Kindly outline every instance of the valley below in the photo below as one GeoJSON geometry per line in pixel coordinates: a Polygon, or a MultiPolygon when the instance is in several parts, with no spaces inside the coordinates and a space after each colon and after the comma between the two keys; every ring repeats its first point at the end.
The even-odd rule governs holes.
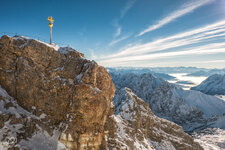
{"type": "Polygon", "coordinates": [[[198,85],[208,77],[204,76],[188,76],[187,77],[188,73],[177,73],[175,74],[168,74],[170,75],[176,78],[174,79],[176,80],[167,80],[168,82],[177,84],[181,86],[184,90],[190,90],[190,88],[198,85]]]}

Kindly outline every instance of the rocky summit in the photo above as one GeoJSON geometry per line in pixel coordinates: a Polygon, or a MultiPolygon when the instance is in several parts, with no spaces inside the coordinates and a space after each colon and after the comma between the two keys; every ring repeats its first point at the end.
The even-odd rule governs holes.
{"type": "Polygon", "coordinates": [[[1,122],[0,126],[1,130],[0,137],[1,146],[14,149],[41,149],[41,145],[47,149],[56,149],[58,143],[51,142],[47,143],[53,136],[69,150],[84,149],[98,149],[105,134],[104,127],[107,115],[110,109],[111,101],[114,95],[115,88],[110,76],[106,70],[95,62],[85,59],[83,54],[69,47],[60,47],[54,46],[35,40],[22,37],[16,37],[2,36],[0,40],[0,83],[3,93],[8,93],[0,96],[1,107],[0,114],[1,122]],[[12,137],[14,142],[9,143],[12,137]],[[38,144],[30,144],[33,142],[38,144]],[[14,109],[16,111],[9,111],[14,109]]]}

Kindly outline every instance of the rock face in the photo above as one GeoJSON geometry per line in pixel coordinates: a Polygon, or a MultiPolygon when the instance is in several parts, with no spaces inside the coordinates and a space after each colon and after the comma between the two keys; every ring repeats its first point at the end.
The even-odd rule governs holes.
{"type": "MultiPolygon", "coordinates": [[[[60,48],[46,44],[36,40],[29,39],[22,37],[13,37],[3,36],[0,40],[0,85],[7,91],[10,96],[14,97],[20,106],[35,116],[39,116],[44,113],[49,128],[48,132],[53,131],[54,128],[60,128],[60,123],[64,123],[65,128],[62,128],[59,139],[69,150],[82,149],[98,149],[102,141],[102,137],[104,136],[104,126],[108,112],[109,112],[112,98],[114,96],[115,88],[110,76],[106,70],[102,67],[97,65],[94,61],[90,61],[84,58],[83,54],[80,53],[73,49],[68,47],[60,48]]],[[[26,138],[31,137],[34,131],[26,131],[27,133],[26,138]]],[[[17,136],[18,140],[16,144],[20,143],[21,139],[17,136]]]]}
{"type": "Polygon", "coordinates": [[[127,87],[131,89],[136,95],[144,100],[150,99],[149,98],[154,90],[162,84],[166,83],[166,81],[160,78],[158,78],[149,73],[139,74],[130,73],[124,74],[118,74],[110,73],[112,77],[112,79],[115,85],[118,90],[122,88],[127,87]]]}
{"type": "Polygon", "coordinates": [[[205,80],[199,85],[195,87],[193,87],[190,89],[200,91],[206,94],[213,95],[225,95],[225,74],[215,74],[209,77],[205,80]]]}
{"type": "Polygon", "coordinates": [[[152,113],[148,105],[141,99],[136,96],[130,89],[126,88],[122,88],[114,98],[117,103],[117,107],[115,109],[115,114],[111,114],[108,118],[107,122],[105,125],[105,129],[109,131],[108,135],[106,140],[108,144],[108,149],[129,150],[150,150],[154,149],[159,150],[163,149],[166,150],[173,150],[177,149],[182,150],[182,149],[189,150],[197,150],[203,148],[197,143],[188,135],[184,132],[182,128],[174,123],[168,121],[157,117],[152,113]]]}
{"type": "Polygon", "coordinates": [[[30,149],[59,150],[66,150],[66,147],[62,143],[58,141],[61,132],[67,125],[61,122],[60,125],[49,125],[49,123],[47,115],[43,113],[38,116],[33,114],[35,109],[29,112],[24,109],[10,96],[8,94],[1,86],[0,89],[0,150],[6,150],[11,149],[9,150],[30,149]]]}

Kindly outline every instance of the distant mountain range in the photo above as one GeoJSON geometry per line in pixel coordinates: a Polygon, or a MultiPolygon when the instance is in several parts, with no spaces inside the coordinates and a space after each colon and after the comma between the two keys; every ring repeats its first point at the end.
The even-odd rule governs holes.
{"type": "Polygon", "coordinates": [[[126,67],[118,67],[114,68],[107,68],[108,71],[111,72],[123,74],[126,73],[133,73],[137,74],[150,73],[158,77],[162,78],[166,80],[171,80],[173,77],[167,74],[184,73],[188,73],[187,76],[209,76],[215,74],[225,74],[225,68],[221,69],[208,69],[204,68],[188,67],[163,67],[145,68],[144,68],[126,67]]]}
{"type": "Polygon", "coordinates": [[[158,73],[157,71],[157,73],[153,71],[149,68],[107,68],[108,71],[113,73],[116,74],[129,74],[127,73],[139,74],[150,73],[155,76],[159,78],[161,78],[165,80],[175,80],[175,77],[172,76],[165,73],[158,73]]]}
{"type": "Polygon", "coordinates": [[[136,67],[138,68],[132,67],[118,67],[112,68],[108,67],[107,69],[113,71],[115,74],[115,70],[117,72],[123,73],[128,72],[132,73],[136,73],[140,74],[152,72],[159,73],[171,74],[174,73],[191,73],[201,70],[206,71],[210,69],[201,68],[191,67],[142,67],[144,68],[140,67],[136,67]]]}
{"type": "Polygon", "coordinates": [[[214,74],[225,74],[225,69],[214,69],[210,70],[202,70],[187,74],[187,76],[210,76],[214,74]]]}
{"type": "Polygon", "coordinates": [[[150,68],[150,70],[151,70],[158,73],[164,73],[168,74],[179,73],[191,73],[202,70],[205,71],[210,69],[201,68],[191,67],[153,67],[155,68],[150,68]]]}

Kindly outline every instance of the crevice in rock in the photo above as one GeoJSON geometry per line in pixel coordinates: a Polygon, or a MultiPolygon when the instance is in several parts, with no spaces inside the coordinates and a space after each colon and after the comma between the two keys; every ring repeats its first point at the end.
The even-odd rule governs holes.
{"type": "Polygon", "coordinates": [[[19,57],[16,57],[15,66],[14,76],[15,84],[15,99],[18,99],[17,89],[18,81],[18,66],[17,65],[19,57]]]}

